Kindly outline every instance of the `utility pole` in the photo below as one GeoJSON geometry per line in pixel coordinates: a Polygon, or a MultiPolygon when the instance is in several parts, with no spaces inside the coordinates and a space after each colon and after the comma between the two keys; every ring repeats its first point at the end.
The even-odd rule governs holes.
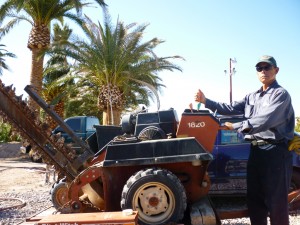
{"type": "MultiPolygon", "coordinates": [[[[229,63],[229,70],[230,86],[230,103],[232,103],[232,74],[233,76],[236,72],[235,66],[237,62],[235,58],[230,58],[229,63]]],[[[227,74],[227,70],[224,70],[225,75],[227,74]]]]}

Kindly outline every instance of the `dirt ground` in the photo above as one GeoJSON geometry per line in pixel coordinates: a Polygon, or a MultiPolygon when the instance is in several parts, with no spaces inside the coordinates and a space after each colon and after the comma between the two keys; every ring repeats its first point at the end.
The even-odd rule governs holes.
{"type": "Polygon", "coordinates": [[[41,163],[35,163],[30,161],[29,156],[20,152],[20,148],[21,144],[17,142],[13,143],[8,143],[0,144],[0,192],[8,192],[13,191],[24,192],[31,189],[38,191],[41,190],[50,189],[49,185],[45,185],[45,174],[46,168],[45,164],[41,163]]]}

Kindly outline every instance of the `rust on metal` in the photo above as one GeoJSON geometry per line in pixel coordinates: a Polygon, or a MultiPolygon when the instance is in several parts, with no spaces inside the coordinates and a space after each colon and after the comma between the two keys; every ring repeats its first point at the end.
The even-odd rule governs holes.
{"type": "Polygon", "coordinates": [[[39,117],[39,114],[31,109],[28,105],[26,100],[22,100],[22,96],[16,96],[12,86],[5,86],[0,79],[0,114],[5,122],[10,123],[15,131],[17,131],[22,137],[25,140],[35,149],[41,154],[43,159],[47,164],[54,165],[55,169],[61,174],[65,176],[70,180],[74,179],[78,172],[73,166],[72,163],[76,158],[74,150],[64,144],[64,139],[57,135],[52,135],[50,127],[46,122],[42,122],[39,117]]]}

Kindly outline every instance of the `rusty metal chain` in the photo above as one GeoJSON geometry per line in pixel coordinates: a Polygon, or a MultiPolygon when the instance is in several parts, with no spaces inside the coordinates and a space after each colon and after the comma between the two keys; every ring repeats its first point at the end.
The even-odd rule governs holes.
{"type": "Polygon", "coordinates": [[[85,205],[86,205],[90,208],[94,208],[98,210],[100,212],[105,210],[102,210],[98,207],[89,202],[85,200],[81,200],[81,202],[85,205]]]}
{"type": "Polygon", "coordinates": [[[65,203],[65,204],[60,207],[56,209],[57,210],[52,213],[54,215],[62,211],[62,209],[67,208],[68,205],[69,207],[71,212],[71,200],[65,203]]]}
{"type": "Polygon", "coordinates": [[[75,151],[68,146],[64,145],[64,139],[57,135],[52,135],[50,127],[47,123],[40,120],[38,112],[32,110],[27,103],[27,99],[22,100],[22,96],[16,96],[15,92],[15,88],[11,86],[5,86],[0,79],[0,89],[1,101],[0,114],[2,117],[4,122],[8,123],[12,126],[13,130],[20,134],[20,136],[30,144],[32,148],[36,149],[43,159],[46,164],[54,165],[56,171],[67,176],[67,171],[64,171],[58,163],[45,153],[43,149],[37,144],[39,144],[35,137],[30,136],[26,133],[27,129],[34,129],[34,133],[38,134],[49,143],[44,144],[49,144],[57,151],[61,153],[71,162],[77,157],[75,151]],[[26,121],[30,121],[30,128],[26,127],[26,121]]]}

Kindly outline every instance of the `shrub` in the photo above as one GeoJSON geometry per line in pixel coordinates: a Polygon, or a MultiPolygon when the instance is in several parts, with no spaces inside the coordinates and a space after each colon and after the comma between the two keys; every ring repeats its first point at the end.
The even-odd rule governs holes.
{"type": "Polygon", "coordinates": [[[0,142],[7,142],[16,141],[20,141],[21,139],[20,135],[13,131],[13,130],[10,124],[3,122],[3,120],[0,120],[0,142]]]}

